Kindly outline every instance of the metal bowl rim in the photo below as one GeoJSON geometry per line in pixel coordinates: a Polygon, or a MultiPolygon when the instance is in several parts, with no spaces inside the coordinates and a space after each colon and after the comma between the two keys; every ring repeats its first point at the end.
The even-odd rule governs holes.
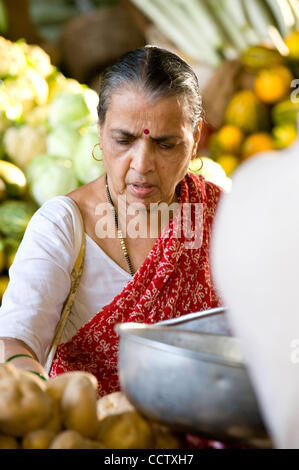
{"type": "Polygon", "coordinates": [[[167,320],[163,320],[156,323],[155,326],[170,326],[177,325],[189,322],[190,321],[207,318],[208,317],[220,316],[225,314],[229,312],[227,307],[217,307],[212,309],[185,314],[181,316],[167,320]]]}
{"type": "MultiPolygon", "coordinates": [[[[121,340],[128,340],[141,344],[153,347],[157,349],[173,353],[182,356],[182,350],[184,356],[195,358],[205,362],[211,362],[216,363],[230,367],[235,367],[246,370],[244,362],[225,358],[215,354],[201,352],[176,346],[158,341],[150,338],[141,337],[133,333],[133,330],[139,329],[150,330],[161,330],[170,331],[167,326],[159,327],[153,325],[133,323],[120,323],[115,326],[115,330],[120,336],[121,340]]],[[[219,335],[203,332],[199,333],[199,332],[188,331],[187,334],[195,335],[208,336],[218,338],[220,336],[230,341],[239,343],[238,339],[234,337],[219,335]]],[[[186,335],[186,330],[172,329],[170,330],[177,333],[180,332],[186,335]]]]}

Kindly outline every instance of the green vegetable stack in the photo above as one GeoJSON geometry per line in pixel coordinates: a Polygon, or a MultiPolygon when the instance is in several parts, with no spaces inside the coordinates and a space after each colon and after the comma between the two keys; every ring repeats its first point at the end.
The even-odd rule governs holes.
{"type": "Polygon", "coordinates": [[[0,302],[8,283],[8,272],[30,219],[39,206],[52,197],[64,195],[80,186],[97,178],[105,171],[103,164],[92,159],[92,147],[99,141],[96,126],[98,97],[95,91],[73,79],[67,78],[51,64],[50,58],[41,47],[27,44],[23,39],[14,43],[0,36],[0,219],[0,302]]]}

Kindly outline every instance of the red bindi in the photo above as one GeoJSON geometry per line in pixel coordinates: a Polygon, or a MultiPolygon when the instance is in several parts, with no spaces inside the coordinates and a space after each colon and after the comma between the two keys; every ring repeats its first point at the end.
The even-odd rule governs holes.
{"type": "Polygon", "coordinates": [[[145,129],[144,132],[145,135],[147,135],[151,132],[147,129],[145,129]]]}

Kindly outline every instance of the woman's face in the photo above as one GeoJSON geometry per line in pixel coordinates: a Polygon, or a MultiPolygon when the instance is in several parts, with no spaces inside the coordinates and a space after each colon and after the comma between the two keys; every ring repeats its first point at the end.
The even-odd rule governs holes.
{"type": "Polygon", "coordinates": [[[112,197],[116,204],[118,196],[125,196],[127,205],[138,202],[144,204],[148,209],[150,203],[156,203],[165,202],[169,204],[175,200],[175,188],[187,173],[191,157],[196,155],[201,125],[194,134],[188,112],[188,108],[183,97],[166,97],[153,102],[141,91],[131,88],[125,88],[111,95],[108,109],[106,115],[105,123],[99,127],[100,143],[103,154],[104,163],[107,171],[109,187],[112,197]]]}

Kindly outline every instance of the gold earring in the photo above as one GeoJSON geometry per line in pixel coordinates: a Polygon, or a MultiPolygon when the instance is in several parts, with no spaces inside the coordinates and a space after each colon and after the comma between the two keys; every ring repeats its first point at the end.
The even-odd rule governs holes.
{"type": "Polygon", "coordinates": [[[95,152],[95,148],[98,146],[100,146],[100,143],[96,143],[98,144],[95,144],[92,151],[92,155],[93,159],[99,162],[103,161],[103,159],[99,159],[95,157],[94,152],[95,152]]]}
{"type": "MultiPolygon", "coordinates": [[[[194,159],[191,160],[191,161],[196,159],[200,159],[201,161],[201,167],[199,169],[193,170],[192,171],[193,173],[198,174],[202,169],[204,165],[204,163],[201,157],[202,156],[196,155],[194,159]]],[[[189,164],[189,168],[190,170],[190,166],[189,164]]]]}

